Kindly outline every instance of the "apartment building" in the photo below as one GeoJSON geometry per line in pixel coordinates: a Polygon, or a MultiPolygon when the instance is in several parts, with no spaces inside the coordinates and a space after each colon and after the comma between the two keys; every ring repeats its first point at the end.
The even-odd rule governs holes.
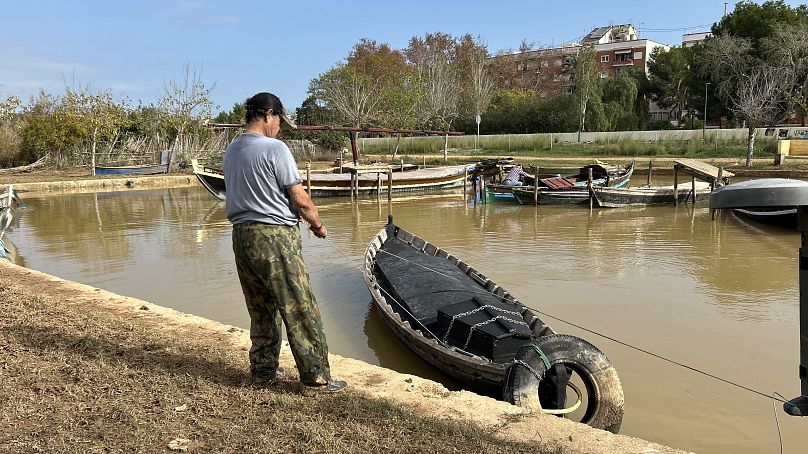
{"type": "Polygon", "coordinates": [[[514,76],[511,81],[513,86],[538,90],[544,96],[551,96],[564,91],[570,92],[574,87],[574,76],[571,71],[575,58],[582,48],[591,46],[595,51],[595,58],[601,68],[601,78],[610,77],[625,69],[631,68],[648,73],[648,61],[653,50],[659,47],[667,50],[671,47],[648,39],[640,39],[635,28],[630,24],[621,24],[595,28],[578,43],[571,43],[556,47],[512,53],[493,57],[513,70],[514,76]]]}

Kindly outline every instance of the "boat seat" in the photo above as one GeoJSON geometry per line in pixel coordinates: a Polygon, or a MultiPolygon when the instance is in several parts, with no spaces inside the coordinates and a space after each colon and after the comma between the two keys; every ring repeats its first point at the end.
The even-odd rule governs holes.
{"type": "Polygon", "coordinates": [[[548,187],[552,189],[560,189],[573,187],[574,183],[564,177],[553,177],[549,178],[545,178],[538,180],[543,184],[548,187]]]}
{"type": "Polygon", "coordinates": [[[531,330],[516,306],[513,304],[500,301],[495,298],[481,298],[476,296],[467,300],[452,304],[439,309],[436,331],[440,333],[445,342],[470,353],[488,358],[495,362],[500,363],[511,361],[517,352],[532,336],[531,330]]]}

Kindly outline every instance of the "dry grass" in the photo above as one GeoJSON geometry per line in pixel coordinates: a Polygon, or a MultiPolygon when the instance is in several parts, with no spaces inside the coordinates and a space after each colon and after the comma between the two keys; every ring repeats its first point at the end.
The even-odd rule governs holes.
{"type": "Polygon", "coordinates": [[[0,452],[165,452],[174,438],[188,439],[189,452],[513,452],[536,451],[528,446],[504,443],[478,427],[416,416],[385,401],[368,399],[351,392],[334,395],[307,395],[303,393],[292,370],[272,389],[256,389],[247,385],[247,352],[234,350],[221,334],[189,329],[143,311],[141,318],[129,310],[111,311],[100,306],[47,298],[40,293],[0,275],[0,409],[0,452]]]}

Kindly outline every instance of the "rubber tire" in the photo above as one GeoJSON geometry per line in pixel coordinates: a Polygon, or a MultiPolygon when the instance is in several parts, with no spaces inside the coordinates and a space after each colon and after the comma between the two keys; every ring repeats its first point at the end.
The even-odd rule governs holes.
{"type": "MultiPolygon", "coordinates": [[[[624,396],[622,386],[616,371],[604,353],[588,342],[575,336],[554,334],[536,338],[533,344],[543,352],[551,367],[561,364],[576,372],[584,383],[588,398],[587,407],[581,422],[590,426],[615,433],[619,431],[624,413],[624,396]]],[[[532,408],[539,408],[539,381],[533,373],[517,361],[507,368],[503,392],[504,400],[516,405],[532,408]]],[[[548,368],[538,352],[530,344],[520,348],[515,358],[528,364],[542,379],[548,368]]]]}

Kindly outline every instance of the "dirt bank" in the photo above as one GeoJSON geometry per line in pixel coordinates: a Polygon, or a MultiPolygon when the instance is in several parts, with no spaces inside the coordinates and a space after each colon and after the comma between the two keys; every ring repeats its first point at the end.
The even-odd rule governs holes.
{"type": "Polygon", "coordinates": [[[333,396],[309,396],[300,388],[290,351],[284,346],[281,361],[287,372],[273,389],[255,389],[246,385],[248,336],[243,330],[5,263],[0,264],[0,350],[5,359],[0,372],[0,451],[26,452],[41,451],[164,451],[174,439],[181,439],[193,451],[339,452],[352,451],[437,452],[586,452],[590,453],[641,452],[680,452],[673,449],[626,436],[616,435],[544,414],[520,414],[519,408],[468,392],[451,392],[435,382],[332,355],[334,374],[350,382],[350,391],[333,396]]]}

